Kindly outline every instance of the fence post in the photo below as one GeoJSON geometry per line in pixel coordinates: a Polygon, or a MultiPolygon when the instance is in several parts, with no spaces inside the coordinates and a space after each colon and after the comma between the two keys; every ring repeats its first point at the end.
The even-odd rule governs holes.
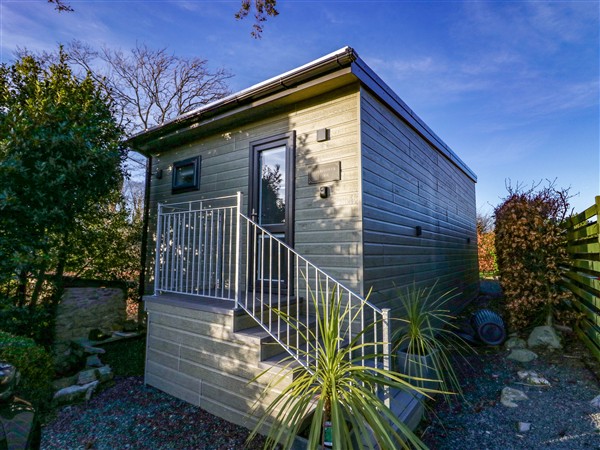
{"type": "Polygon", "coordinates": [[[156,240],[155,262],[154,281],[154,295],[157,296],[160,288],[159,276],[160,278],[160,251],[162,236],[162,204],[158,202],[157,209],[157,217],[156,240]]]}
{"type": "MultiPolygon", "coordinates": [[[[392,344],[391,339],[391,328],[389,323],[391,310],[388,308],[384,308],[382,311],[382,317],[383,361],[383,369],[388,372],[391,368],[391,348],[392,344]]],[[[384,401],[385,405],[389,408],[391,407],[391,402],[390,387],[386,385],[384,388],[384,401]]]]}
{"type": "Polygon", "coordinates": [[[595,198],[596,212],[596,222],[598,226],[598,234],[597,237],[599,245],[600,243],[600,196],[596,196],[595,198]]]}
{"type": "Polygon", "coordinates": [[[235,309],[237,309],[239,305],[238,303],[240,299],[239,295],[240,285],[241,263],[241,219],[242,197],[242,192],[238,191],[236,194],[237,198],[236,213],[236,239],[235,262],[236,266],[235,273],[235,287],[234,285],[235,293],[235,309]]]}

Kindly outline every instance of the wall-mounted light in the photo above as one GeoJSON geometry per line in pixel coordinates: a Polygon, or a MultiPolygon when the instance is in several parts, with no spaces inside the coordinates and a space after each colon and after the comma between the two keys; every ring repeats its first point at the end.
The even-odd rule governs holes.
{"type": "Polygon", "coordinates": [[[422,227],[420,226],[416,226],[415,228],[416,236],[421,236],[422,234],[422,227]]]}
{"type": "Polygon", "coordinates": [[[469,237],[467,237],[467,244],[470,244],[471,242],[471,238],[469,237]]]}
{"type": "Polygon", "coordinates": [[[329,197],[330,193],[330,188],[327,186],[323,186],[319,188],[319,194],[320,198],[324,199],[329,197]]]}
{"type": "Polygon", "coordinates": [[[317,141],[320,142],[326,141],[329,140],[330,130],[326,128],[322,128],[324,129],[318,129],[317,132],[317,141]]]}
{"type": "Polygon", "coordinates": [[[163,174],[163,170],[161,169],[157,169],[155,174],[157,179],[162,179],[163,174]]]}

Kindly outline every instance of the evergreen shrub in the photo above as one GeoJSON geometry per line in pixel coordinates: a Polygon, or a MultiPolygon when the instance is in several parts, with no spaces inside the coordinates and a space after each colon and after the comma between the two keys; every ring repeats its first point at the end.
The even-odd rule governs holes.
{"type": "Polygon", "coordinates": [[[0,330],[0,361],[8,362],[17,368],[21,376],[19,385],[17,388],[17,395],[32,403],[38,407],[46,407],[51,399],[52,389],[51,383],[54,377],[54,369],[53,360],[50,354],[42,347],[36,344],[32,339],[13,335],[0,330]]]}

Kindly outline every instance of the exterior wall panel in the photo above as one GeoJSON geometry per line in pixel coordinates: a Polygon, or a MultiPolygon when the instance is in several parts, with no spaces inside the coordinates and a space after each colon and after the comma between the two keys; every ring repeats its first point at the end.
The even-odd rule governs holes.
{"type": "MultiPolygon", "coordinates": [[[[260,341],[251,339],[247,335],[233,333],[233,312],[224,308],[221,312],[213,313],[147,301],[148,329],[145,382],[150,385],[237,424],[252,428],[257,418],[280,391],[274,388],[267,396],[261,397],[269,378],[261,378],[260,382],[250,382],[265,369],[259,364],[260,341]],[[254,407],[259,411],[258,416],[252,416],[254,407]]],[[[279,385],[282,389],[291,379],[291,375],[279,385]]]]}
{"type": "Polygon", "coordinates": [[[361,239],[359,180],[359,125],[358,120],[359,100],[358,85],[351,85],[312,99],[303,101],[269,118],[249,123],[238,128],[224,130],[220,133],[196,139],[192,142],[158,152],[153,156],[150,221],[146,291],[151,294],[154,265],[156,209],[158,202],[176,203],[232,195],[240,190],[244,195],[243,213],[247,213],[248,197],[250,143],[257,140],[290,131],[296,131],[295,249],[300,253],[308,255],[309,260],[350,287],[359,290],[361,277],[360,265],[351,266],[346,260],[347,254],[358,254],[357,244],[361,239]],[[172,167],[174,162],[197,156],[201,156],[200,186],[198,191],[171,194],[172,167]],[[314,185],[308,183],[309,173],[316,165],[341,161],[342,180],[314,185]],[[316,130],[328,127],[330,139],[323,142],[316,142],[316,130]],[[319,186],[328,186],[332,195],[325,200],[319,197],[319,186]],[[162,170],[162,178],[156,178],[157,170],[162,170]]]}
{"type": "Polygon", "coordinates": [[[437,280],[438,293],[453,289],[461,293],[460,302],[466,302],[476,293],[478,275],[477,268],[475,186],[474,181],[411,128],[401,119],[364,88],[361,92],[361,115],[364,279],[365,289],[373,288],[373,300],[379,305],[393,308],[396,316],[401,315],[397,301],[398,291],[414,284],[421,287],[430,286],[437,280]],[[422,236],[416,236],[416,226],[421,226],[422,236]]]}

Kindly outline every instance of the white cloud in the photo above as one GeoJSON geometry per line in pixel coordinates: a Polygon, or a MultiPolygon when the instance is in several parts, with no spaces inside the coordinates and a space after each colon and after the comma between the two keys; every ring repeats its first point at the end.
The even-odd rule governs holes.
{"type": "Polygon", "coordinates": [[[468,1],[463,3],[464,19],[456,28],[471,40],[475,34],[476,39],[487,41],[489,45],[505,49],[509,48],[521,52],[533,51],[551,53],[559,51],[562,43],[580,43],[586,40],[590,32],[597,34],[599,10],[597,1],[545,2],[532,0],[519,2],[500,2],[468,1]]]}

